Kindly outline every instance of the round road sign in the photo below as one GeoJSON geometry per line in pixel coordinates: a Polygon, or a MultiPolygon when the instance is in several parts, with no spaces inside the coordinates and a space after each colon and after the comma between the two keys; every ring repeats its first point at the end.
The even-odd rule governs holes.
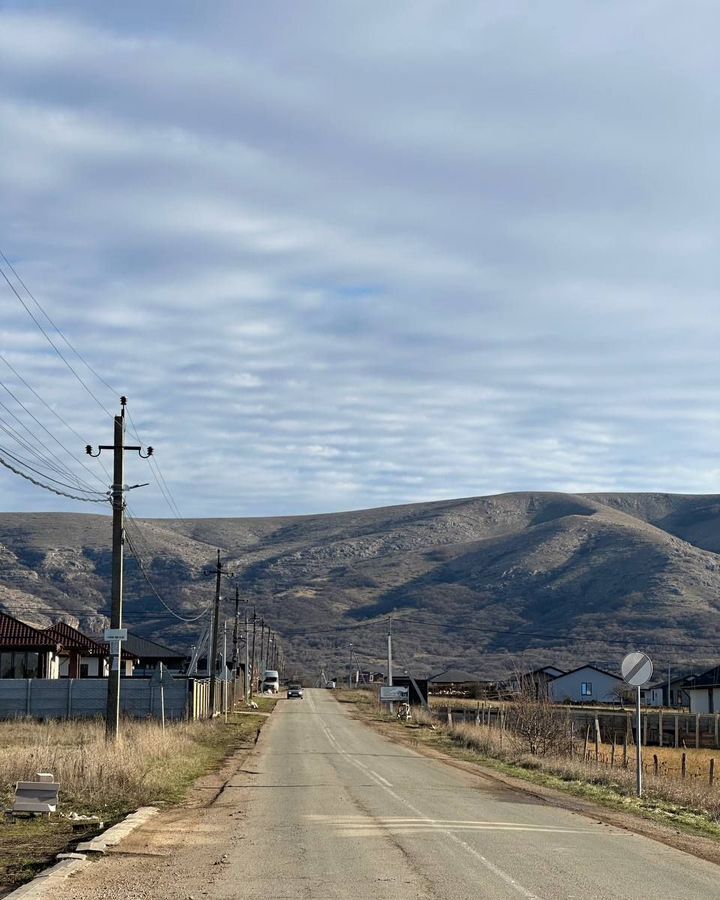
{"type": "Polygon", "coordinates": [[[653,665],[650,659],[645,653],[639,652],[634,652],[627,655],[623,660],[621,665],[621,669],[624,680],[631,686],[640,687],[647,683],[653,675],[653,665]]]}

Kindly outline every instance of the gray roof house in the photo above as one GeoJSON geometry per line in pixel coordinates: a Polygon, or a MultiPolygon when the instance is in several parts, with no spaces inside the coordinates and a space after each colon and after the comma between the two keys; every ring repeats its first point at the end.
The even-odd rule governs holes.
{"type": "Polygon", "coordinates": [[[132,675],[141,676],[146,676],[154,671],[160,662],[170,671],[180,672],[183,668],[187,657],[185,653],[179,652],[168,647],[140,637],[134,634],[128,633],[127,639],[122,644],[124,650],[138,661],[132,675]]]}
{"type": "Polygon", "coordinates": [[[617,703],[622,690],[627,686],[621,677],[591,665],[585,665],[556,677],[549,681],[548,686],[549,698],[555,702],[565,702],[594,704],[601,703],[617,703]]]}

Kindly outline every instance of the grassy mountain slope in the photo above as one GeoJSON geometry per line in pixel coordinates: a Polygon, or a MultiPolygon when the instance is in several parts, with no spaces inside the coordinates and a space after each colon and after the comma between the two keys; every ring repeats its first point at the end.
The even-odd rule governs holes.
{"type": "MultiPolygon", "coordinates": [[[[430,672],[453,664],[491,676],[513,667],[551,663],[566,666],[589,660],[616,669],[625,650],[639,646],[652,652],[658,663],[713,662],[720,588],[720,498],[653,494],[596,494],[518,493],[324,515],[249,519],[204,519],[174,523],[154,519],[129,528],[129,538],[163,597],[175,610],[192,617],[212,598],[213,581],[202,573],[213,562],[218,548],[237,576],[241,594],[278,629],[296,666],[309,670],[346,667],[350,643],[362,664],[380,665],[390,613],[399,665],[430,672]]],[[[85,629],[100,628],[109,603],[110,521],[105,516],[0,514],[0,607],[42,625],[64,613],[85,629]]],[[[129,627],[158,641],[193,644],[199,628],[169,616],[144,580],[129,552],[126,573],[126,612],[129,627]]]]}

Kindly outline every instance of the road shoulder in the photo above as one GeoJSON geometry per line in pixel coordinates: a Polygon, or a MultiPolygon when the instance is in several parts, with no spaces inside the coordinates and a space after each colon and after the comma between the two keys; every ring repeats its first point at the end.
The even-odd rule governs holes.
{"type": "Polygon", "coordinates": [[[359,719],[389,740],[422,755],[439,761],[470,774],[554,806],[577,813],[600,823],[614,826],[635,834],[641,835],[720,866],[720,841],[702,835],[680,830],[672,826],[644,818],[637,814],[608,808],[598,803],[575,797],[562,791],[501,772],[491,767],[467,758],[467,752],[458,748],[456,753],[435,747],[418,738],[417,730],[386,719],[379,719],[361,705],[339,700],[353,718],[359,719]]]}

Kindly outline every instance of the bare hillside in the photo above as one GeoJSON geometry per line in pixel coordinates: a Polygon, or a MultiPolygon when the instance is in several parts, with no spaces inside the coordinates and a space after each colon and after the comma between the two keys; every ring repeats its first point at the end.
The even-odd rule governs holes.
{"type": "MultiPolygon", "coordinates": [[[[456,665],[493,677],[512,667],[551,663],[568,666],[588,659],[615,668],[626,649],[642,646],[661,662],[713,661],[720,587],[720,498],[650,494],[596,494],[519,493],[323,515],[249,519],[151,520],[129,530],[130,539],[167,604],[186,618],[197,614],[212,596],[213,581],[204,573],[220,548],[224,560],[237,572],[241,596],[281,631],[290,659],[305,670],[346,668],[351,643],[361,663],[380,665],[391,613],[399,663],[420,672],[456,665]]],[[[1,514],[0,519],[0,606],[24,619],[44,624],[63,615],[89,630],[100,628],[109,605],[110,517],[52,514],[1,514]]],[[[163,642],[188,645],[196,640],[199,626],[173,617],[155,597],[128,552],[126,590],[128,627],[163,642]]],[[[223,591],[229,598],[235,591],[229,582],[223,591]]]]}

